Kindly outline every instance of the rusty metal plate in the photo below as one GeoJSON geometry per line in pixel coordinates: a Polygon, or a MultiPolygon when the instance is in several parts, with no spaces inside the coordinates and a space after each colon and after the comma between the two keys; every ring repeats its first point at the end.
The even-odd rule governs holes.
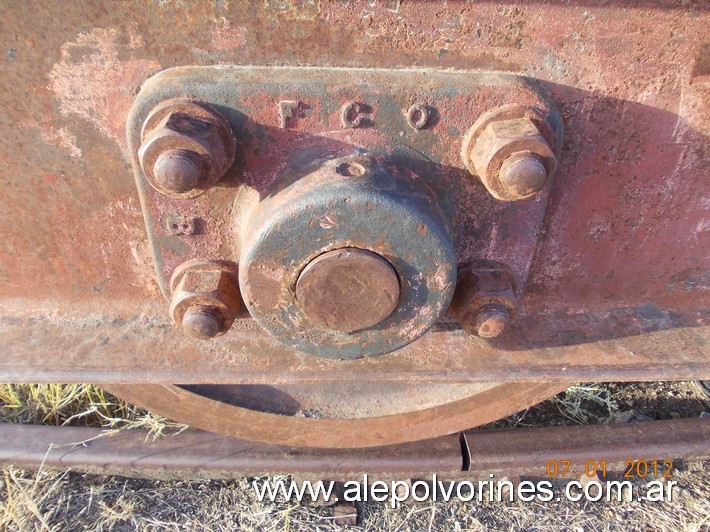
{"type": "MultiPolygon", "coordinates": [[[[372,6],[351,2],[174,4],[135,3],[106,6],[77,2],[0,5],[0,47],[5,75],[0,79],[1,129],[0,249],[0,379],[28,381],[281,382],[324,378],[494,380],[710,378],[708,335],[710,260],[708,252],[708,123],[710,80],[710,13],[706,2],[588,2],[461,3],[379,2],[372,6]],[[125,119],[144,81],[168,67],[219,64],[279,64],[339,67],[493,70],[535,78],[559,105],[566,132],[559,168],[550,189],[549,206],[537,238],[518,319],[507,338],[487,342],[466,337],[446,315],[426,337],[380,360],[339,362],[316,360],[279,345],[242,318],[206,352],[172,327],[158,286],[130,165],[131,156],[125,138],[125,119]]],[[[500,232],[486,231],[490,248],[523,262],[527,255],[502,242],[500,232]]],[[[206,228],[180,216],[166,221],[178,233],[200,232],[206,228]]],[[[275,110],[263,116],[276,124],[275,110]]]]}
{"type": "MultiPolygon", "coordinates": [[[[348,359],[398,350],[424,333],[447,310],[456,282],[456,264],[492,259],[507,264],[523,293],[550,186],[533,198],[516,205],[494,199],[463,166],[462,137],[488,109],[506,106],[511,116],[530,116],[541,125],[547,142],[558,157],[562,145],[563,129],[560,114],[546,90],[532,79],[508,74],[457,71],[215,66],[174,68],[160,73],[143,84],[127,118],[128,141],[159,283],[166,297],[170,297],[169,280],[182,263],[193,260],[231,261],[239,270],[241,294],[248,312],[279,341],[309,354],[348,359]],[[392,262],[401,287],[396,304],[374,322],[346,330],[331,327],[301,311],[293,289],[300,271],[319,254],[346,247],[372,251],[392,262]],[[223,134],[205,151],[205,134],[217,112],[229,122],[237,147],[233,165],[216,185],[203,179],[171,193],[155,181],[158,164],[169,153],[194,177],[196,168],[188,159],[177,159],[180,153],[203,154],[210,169],[222,159],[209,155],[234,142],[223,134]],[[176,230],[170,220],[189,220],[195,231],[176,230]],[[489,234],[502,235],[493,243],[489,234]]],[[[343,281],[359,292],[365,285],[343,281]]]]}

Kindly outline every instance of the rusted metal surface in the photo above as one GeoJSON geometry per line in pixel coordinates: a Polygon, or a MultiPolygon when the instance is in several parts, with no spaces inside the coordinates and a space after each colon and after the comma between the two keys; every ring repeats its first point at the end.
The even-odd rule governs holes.
{"type": "Polygon", "coordinates": [[[470,328],[477,336],[488,338],[496,337],[500,335],[510,323],[511,319],[510,312],[505,306],[495,303],[488,303],[479,308],[472,317],[470,328]]]}
{"type": "Polygon", "coordinates": [[[395,270],[383,257],[369,251],[353,248],[345,248],[324,253],[309,263],[300,274],[296,285],[295,296],[308,318],[323,326],[340,331],[350,332],[376,325],[389,316],[396,307],[400,296],[399,279],[395,270]]]}
{"type": "Polygon", "coordinates": [[[445,383],[389,382],[384,386],[379,382],[326,381],[319,382],[260,385],[224,385],[207,384],[179,385],[185,390],[219,402],[247,409],[279,415],[326,419],[335,418],[353,419],[378,418],[434,408],[478,395],[487,393],[500,384],[495,382],[445,383]]]}
{"type": "Polygon", "coordinates": [[[189,261],[176,270],[171,281],[173,295],[170,307],[170,314],[175,323],[179,324],[186,333],[194,338],[205,340],[227,332],[231,326],[241,306],[238,293],[236,269],[228,265],[204,261],[189,261]]]}
{"type": "Polygon", "coordinates": [[[134,302],[130,311],[124,304],[82,304],[71,311],[58,312],[50,303],[27,310],[25,301],[2,303],[8,314],[0,322],[3,343],[0,364],[2,379],[9,382],[123,382],[280,384],[290,382],[340,381],[361,382],[483,382],[487,381],[568,382],[590,380],[684,380],[701,378],[709,373],[708,327],[685,327],[673,320],[677,317],[649,306],[616,309],[605,313],[544,315],[537,318],[517,318],[503,337],[486,341],[467,335],[455,321],[442,321],[415,343],[383,357],[347,361],[311,358],[278,343],[248,319],[234,325],[229,333],[209,341],[209,348],[196,349],[196,343],[173,325],[162,304],[147,305],[134,302]],[[617,338],[607,338],[600,332],[613,325],[617,338]],[[584,343],[579,343],[579,331],[585,332],[584,343]]]}
{"type": "Polygon", "coordinates": [[[525,199],[541,191],[547,180],[555,173],[557,166],[556,151],[558,155],[561,148],[561,134],[553,129],[544,117],[533,109],[514,105],[506,105],[489,111],[479,118],[467,132],[463,140],[462,159],[468,170],[479,178],[486,188],[496,199],[510,201],[525,199]]]}
{"type": "Polygon", "coordinates": [[[100,429],[71,427],[58,428],[26,425],[0,424],[0,464],[27,468],[50,467],[99,474],[111,474],[168,479],[211,478],[234,478],[244,474],[285,473],[326,473],[330,479],[365,473],[423,474],[431,471],[453,474],[462,470],[461,447],[458,434],[421,442],[369,449],[306,449],[282,446],[274,446],[227,437],[201,431],[172,432],[155,440],[142,431],[124,431],[111,435],[100,429]]]}
{"type": "Polygon", "coordinates": [[[229,124],[218,112],[203,104],[177,99],[163,102],[154,108],[144,122],[141,132],[142,143],[137,153],[143,173],[152,186],[159,192],[186,198],[193,198],[199,196],[212,186],[223,176],[234,160],[236,146],[234,137],[229,124]]]}
{"type": "Polygon", "coordinates": [[[470,334],[487,338],[493,338],[499,336],[510,324],[515,319],[517,312],[517,300],[515,294],[515,280],[511,271],[503,265],[492,262],[485,263],[469,263],[459,270],[456,293],[451,306],[452,310],[457,316],[462,328],[470,334]]]}
{"type": "MultiPolygon", "coordinates": [[[[127,125],[129,149],[136,149],[139,130],[143,140],[134,169],[145,217],[159,280],[165,273],[166,262],[201,256],[205,246],[217,241],[228,243],[210,256],[240,265],[240,283],[247,309],[258,323],[283,343],[318,356],[349,358],[392,352],[421,336],[445,311],[453,291],[456,264],[465,253],[482,260],[487,252],[456,219],[476,223],[478,214],[459,192],[466,172],[451,173],[444,164],[462,166],[457,160],[463,128],[476,121],[467,137],[472,153],[486,152],[484,182],[499,182],[503,196],[520,199],[543,189],[547,174],[535,185],[518,170],[527,167],[519,160],[498,177],[499,167],[519,155],[537,153],[551,175],[557,163],[548,143],[560,149],[563,129],[557,109],[544,89],[517,76],[428,71],[213,67],[165,70],[144,83],[130,112],[127,125]],[[240,143],[240,160],[219,190],[203,195],[196,209],[213,229],[183,242],[183,253],[176,253],[156,234],[153,212],[167,209],[190,209],[190,202],[176,202],[145,187],[145,181],[157,188],[145,166],[146,130],[171,108],[188,105],[179,99],[188,87],[191,95],[222,111],[240,143]],[[318,291],[324,299],[310,308],[294,304],[294,284],[300,285],[297,275],[319,260],[316,256],[342,247],[369,249],[389,261],[399,279],[400,294],[383,314],[336,297],[340,306],[326,303],[331,286],[345,286],[374,303],[378,296],[350,270],[341,267],[338,279],[324,278],[322,266],[318,291]],[[276,138],[257,120],[278,96],[278,116],[281,136],[276,138]],[[497,119],[476,120],[480,95],[488,106],[500,98],[511,103],[489,113],[497,119]],[[406,107],[413,89],[437,114],[437,126],[423,132],[432,111],[421,101],[406,107]],[[366,319],[354,324],[344,313],[348,308],[366,319]],[[351,131],[345,137],[335,128],[339,108],[342,127],[351,131]],[[415,131],[413,138],[405,140],[405,122],[415,131]],[[454,104],[461,111],[455,115],[444,112],[454,104]],[[329,324],[315,307],[327,311],[329,324]],[[284,131],[299,136],[295,140],[283,135],[284,131]],[[229,211],[238,213],[230,223],[229,211]],[[291,93],[300,99],[284,99],[291,93]]],[[[538,201],[527,224],[540,223],[546,204],[538,201]]],[[[507,246],[532,246],[534,239],[516,243],[516,226],[507,246]]],[[[526,272],[513,264],[521,278],[517,286],[524,286],[526,272]]],[[[167,138],[194,138],[194,134],[167,138]]]]}
{"type": "Polygon", "coordinates": [[[194,157],[194,152],[183,150],[167,150],[159,155],[153,166],[153,172],[157,184],[162,188],[173,193],[183,193],[194,189],[202,178],[202,164],[200,160],[194,157]]]}
{"type": "Polygon", "coordinates": [[[506,159],[500,169],[501,182],[504,188],[510,193],[521,198],[528,197],[533,194],[538,192],[544,185],[545,181],[548,177],[548,173],[544,159],[537,154],[530,151],[522,151],[511,156],[506,159]]]}
{"type": "MultiPolygon", "coordinates": [[[[537,235],[547,206],[544,201],[528,202],[514,210],[504,208],[471,179],[460,157],[463,135],[482,113],[503,104],[536,109],[526,113],[554,126],[547,132],[560,146],[562,132],[561,117],[549,93],[533,80],[503,73],[479,73],[414,69],[404,70],[323,68],[223,67],[209,68],[185,67],[164,71],[144,82],[127,119],[129,150],[138,150],[142,126],[154,107],[172,99],[184,97],[186,91],[220,111],[231,123],[239,145],[238,161],[217,186],[193,202],[177,201],[158,194],[146,185],[146,179],[134,156],[134,169],[161,287],[181,262],[196,258],[217,258],[244,262],[244,242],[255,224],[264,222],[258,211],[289,213],[283,192],[306,194],[309,173],[323,161],[366,153],[387,161],[389,170],[402,183],[417,183],[419,188],[431,188],[427,202],[444,212],[458,262],[487,258],[505,262],[515,272],[521,291],[525,285],[537,235]],[[167,238],[160,219],[178,213],[203,219],[211,229],[190,238],[167,238]],[[418,129],[408,126],[410,104],[413,97],[429,105],[430,127],[418,129]],[[296,108],[289,107],[290,118],[282,117],[282,104],[296,101],[296,108]],[[488,242],[490,231],[502,236],[494,242],[488,242]],[[233,219],[224,216],[230,211],[237,213],[233,219]],[[340,123],[345,115],[348,121],[345,126],[340,123]]],[[[365,222],[385,233],[408,217],[402,214],[394,220],[382,220],[383,214],[357,218],[352,211],[362,209],[346,203],[350,194],[335,187],[328,191],[330,201],[307,213],[311,216],[321,215],[296,242],[302,247],[307,240],[321,241],[332,227],[332,241],[347,223],[356,231],[365,222]]],[[[406,201],[406,190],[390,190],[382,183],[371,183],[386,195],[406,201]]],[[[364,239],[362,247],[377,251],[377,236],[364,239]]],[[[409,247],[416,249],[416,241],[404,242],[409,247]]],[[[367,189],[373,196],[378,190],[367,189]]]]}
{"type": "Polygon", "coordinates": [[[505,475],[546,475],[545,467],[549,460],[570,460],[569,473],[582,473],[587,462],[605,460],[610,470],[622,466],[628,460],[710,459],[710,418],[701,418],[588,426],[578,426],[520,429],[501,431],[469,431],[464,433],[465,462],[468,470],[486,474],[505,475]]]}
{"type": "Polygon", "coordinates": [[[224,321],[220,313],[213,307],[207,306],[195,305],[188,308],[182,317],[181,324],[184,331],[195,339],[208,339],[216,336],[224,329],[224,321]]]}
{"type": "MultiPolygon", "coordinates": [[[[710,14],[706,2],[596,2],[591,0],[568,3],[384,3],[206,3],[186,7],[171,3],[96,4],[31,2],[0,6],[2,60],[0,138],[3,185],[0,195],[0,298],[2,337],[0,379],[30,381],[277,382],[348,377],[359,379],[497,380],[706,378],[710,371],[708,345],[707,161],[710,14]],[[480,68],[535,78],[559,105],[566,133],[546,212],[535,196],[522,202],[493,202],[484,188],[465,175],[455,152],[450,159],[451,184],[473,215],[454,218],[471,243],[457,259],[464,263],[483,248],[485,256],[508,264],[524,282],[519,317],[504,336],[488,343],[467,337],[447,315],[416,343],[380,360],[336,362],[311,359],[279,345],[243,316],[208,349],[200,348],[171,325],[155,274],[130,166],[131,154],[125,140],[125,118],[141,86],[152,75],[171,66],[219,64],[307,64],[320,67],[460,69],[462,79],[480,68]]],[[[224,248],[237,249],[238,242],[206,238],[195,248],[190,240],[221,230],[200,211],[199,198],[186,210],[173,205],[151,213],[157,242],[167,250],[161,277],[165,286],[172,270],[198,248],[200,257],[211,257],[224,248]],[[193,233],[181,236],[166,221],[176,215],[195,220],[193,233]]],[[[258,127],[246,123],[248,133],[267,133],[296,147],[314,140],[299,133],[306,109],[296,106],[281,129],[278,103],[300,97],[291,90],[251,104],[258,127]]],[[[406,111],[416,100],[430,106],[430,99],[411,89],[396,110],[404,141],[419,148],[446,117],[463,113],[457,102],[434,107],[426,127],[415,131],[407,122],[406,111]]],[[[507,96],[473,92],[473,115],[508,102],[507,96]]],[[[332,113],[341,139],[362,128],[342,129],[338,108],[332,113]]],[[[268,170],[276,155],[265,152],[257,164],[268,170]]],[[[355,114],[364,122],[373,117],[364,108],[355,114]]],[[[424,74],[413,83],[427,88],[424,74]]],[[[462,119],[457,134],[471,126],[462,119]]]]}
{"type": "Polygon", "coordinates": [[[628,460],[710,459],[710,419],[699,419],[645,422],[598,426],[542,428],[468,432],[462,449],[458,434],[416,443],[367,449],[299,449],[255,443],[198,431],[168,434],[154,441],[142,431],[123,431],[113,435],[100,437],[104,431],[91,428],[61,428],[23,425],[0,424],[0,464],[28,468],[48,467],[100,474],[111,474],[166,479],[233,478],[246,474],[277,473],[313,473],[329,480],[363,480],[357,474],[395,474],[397,479],[419,478],[435,472],[441,479],[484,478],[523,475],[545,476],[548,460],[570,460],[569,473],[580,473],[588,460],[606,460],[610,470],[628,460]]]}
{"type": "Polygon", "coordinates": [[[409,107],[406,114],[407,122],[413,129],[422,129],[426,127],[429,122],[431,112],[427,105],[421,102],[416,102],[409,107]]]}
{"type": "MultiPolygon", "coordinates": [[[[301,447],[342,448],[374,447],[414,441],[446,435],[471,427],[491,422],[533,405],[567,388],[570,384],[527,384],[495,383],[489,387],[462,399],[444,402],[436,406],[414,409],[416,402],[427,398],[417,398],[417,391],[402,394],[412,403],[411,409],[403,413],[368,417],[335,416],[331,417],[305,417],[301,410],[289,415],[281,415],[263,411],[267,404],[255,404],[250,408],[216,400],[213,396],[204,395],[176,385],[130,384],[115,384],[104,386],[109,392],[137,405],[194,427],[225,435],[256,441],[301,447]]],[[[446,385],[437,390],[444,397],[448,397],[446,385]]],[[[338,395],[339,402],[346,402],[351,399],[338,395]]],[[[393,400],[397,395],[394,389],[390,394],[393,400]]],[[[315,394],[319,386],[312,385],[315,394]]]]}
{"type": "Polygon", "coordinates": [[[130,173],[124,159],[123,123],[137,86],[153,73],[169,66],[211,63],[266,64],[288,60],[291,64],[481,68],[527,73],[552,85],[570,120],[569,161],[555,190],[554,213],[535,274],[538,290],[549,289],[550,305],[570,300],[580,307],[583,293],[594,297],[584,305],[603,303],[609,294],[625,293],[636,304],[679,295],[687,285],[691,297],[697,297],[706,266],[679,252],[695,239],[703,211],[696,208],[703,160],[693,148],[703,145],[708,112],[703,106],[706,74],[702,43],[707,33],[707,9],[703,2],[681,7],[672,2],[633,2],[597,3],[590,1],[570,5],[538,4],[427,5],[419,2],[399,5],[317,4],[305,8],[287,3],[250,6],[211,4],[189,9],[175,5],[118,5],[107,11],[98,4],[47,5],[38,1],[3,7],[3,19],[11,30],[1,36],[7,75],[3,81],[7,134],[1,140],[9,178],[3,201],[30,199],[50,206],[37,222],[3,220],[3,237],[16,246],[30,238],[33,249],[56,250],[88,230],[92,244],[63,260],[36,260],[16,270],[11,254],[4,255],[4,294],[24,297],[29,286],[60,297],[82,292],[86,285],[96,289],[96,297],[146,297],[150,293],[144,284],[130,285],[136,274],[133,270],[151,266],[136,264],[127,242],[144,241],[132,182],[115,178],[130,173]],[[651,240],[667,242],[669,247],[630,248],[609,261],[595,260],[601,250],[622,248],[611,243],[645,233],[669,212],[682,213],[673,227],[653,233],[651,240]],[[545,263],[546,257],[569,249],[575,263],[590,267],[589,275],[579,279],[577,265],[545,263]],[[601,167],[612,172],[608,185],[592,202],[586,191],[601,167]],[[104,260],[99,245],[109,233],[116,244],[105,248],[112,275],[100,270],[86,275],[97,256],[104,260]],[[625,262],[652,264],[651,271],[641,277],[620,267],[625,262]],[[88,193],[95,201],[81,209],[66,208],[70,198],[88,193]],[[651,199],[667,180],[674,191],[667,203],[651,199]],[[615,231],[590,232],[602,214],[615,231]],[[643,165],[642,183],[618,178],[643,165]],[[652,259],[658,253],[683,257],[681,265],[652,259]],[[36,166],[33,154],[39,141],[45,162],[36,166]],[[633,155],[656,154],[657,161],[642,163],[633,155]],[[625,222],[625,212],[644,212],[643,217],[625,222]],[[77,179],[83,171],[97,180],[91,183],[77,179]],[[599,149],[577,150],[580,140],[599,149]],[[595,204],[603,210],[595,216],[585,216],[595,204]],[[617,52],[634,48],[634,56],[617,52]],[[622,147],[606,152],[621,139],[622,147]],[[42,40],[32,37],[42,27],[42,40]],[[676,37],[668,43],[669,28],[676,37]],[[395,36],[386,29],[400,28],[395,36]],[[678,166],[681,151],[687,155],[678,166]],[[61,28],[51,22],[61,18],[61,28]]]}

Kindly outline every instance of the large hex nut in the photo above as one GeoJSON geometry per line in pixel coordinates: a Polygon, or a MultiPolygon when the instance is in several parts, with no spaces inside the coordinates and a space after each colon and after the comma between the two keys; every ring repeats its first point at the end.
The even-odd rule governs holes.
{"type": "Polygon", "coordinates": [[[511,107],[496,110],[483,116],[469,131],[465,137],[462,156],[467,169],[479,178],[491,195],[498,199],[508,201],[519,200],[532,196],[541,190],[557,169],[557,159],[550,145],[551,135],[549,125],[538,113],[530,109],[511,107]]]}
{"type": "Polygon", "coordinates": [[[217,182],[226,172],[234,161],[236,142],[229,124],[225,118],[207,105],[180,100],[170,100],[161,104],[154,109],[145,121],[142,135],[143,141],[138,153],[139,161],[148,182],[161,193],[189,198],[197,197],[217,182]]]}
{"type": "Polygon", "coordinates": [[[472,335],[488,338],[499,336],[515,318],[517,313],[517,299],[515,293],[515,280],[512,271],[503,265],[495,262],[477,263],[460,268],[456,290],[450,309],[456,314],[463,329],[472,335]]]}
{"type": "Polygon", "coordinates": [[[170,308],[170,316],[189,335],[199,339],[206,339],[226,333],[231,326],[241,306],[236,269],[230,265],[205,261],[192,261],[177,268],[171,280],[172,292],[172,300],[170,308]]]}

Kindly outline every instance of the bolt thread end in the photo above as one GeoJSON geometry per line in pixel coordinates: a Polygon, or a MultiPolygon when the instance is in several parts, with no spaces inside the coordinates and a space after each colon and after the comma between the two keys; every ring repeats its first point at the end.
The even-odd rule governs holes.
{"type": "Polygon", "coordinates": [[[223,330],[224,318],[218,309],[212,307],[197,305],[187,309],[182,319],[182,326],[184,331],[193,338],[205,340],[216,336],[223,330]]]}
{"type": "Polygon", "coordinates": [[[490,303],[484,305],[473,314],[466,324],[465,329],[470,333],[485,338],[491,338],[499,336],[507,327],[511,320],[510,311],[504,306],[497,303],[490,303]]]}

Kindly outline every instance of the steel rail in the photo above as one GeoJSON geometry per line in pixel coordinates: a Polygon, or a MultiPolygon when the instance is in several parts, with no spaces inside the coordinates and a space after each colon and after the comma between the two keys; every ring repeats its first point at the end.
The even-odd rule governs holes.
{"type": "Polygon", "coordinates": [[[609,425],[474,431],[413,443],[366,449],[302,449],[260,444],[199,431],[172,433],[153,440],[147,432],[130,430],[114,433],[98,428],[54,427],[8,424],[0,424],[0,464],[32,469],[43,467],[93,473],[168,479],[233,478],[245,475],[269,473],[316,474],[331,480],[352,479],[359,474],[394,475],[400,478],[421,478],[432,473],[451,479],[495,474],[499,478],[506,475],[544,475],[547,460],[571,460],[571,472],[582,471],[587,460],[607,460],[610,468],[627,460],[680,459],[710,459],[710,418],[697,418],[609,425]]]}

